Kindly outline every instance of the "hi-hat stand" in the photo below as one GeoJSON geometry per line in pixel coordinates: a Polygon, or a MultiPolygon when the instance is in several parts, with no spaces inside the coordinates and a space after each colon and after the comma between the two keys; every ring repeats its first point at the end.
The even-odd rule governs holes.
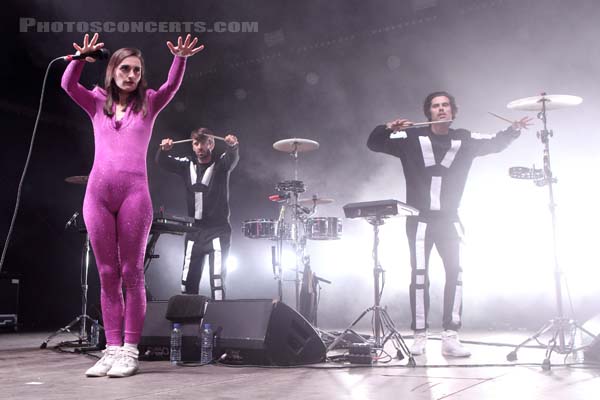
{"type": "Polygon", "coordinates": [[[380,302],[385,284],[385,271],[381,266],[379,262],[378,252],[379,238],[379,226],[384,224],[384,217],[379,214],[365,219],[373,226],[373,259],[374,299],[374,304],[362,312],[328,347],[328,351],[333,350],[350,332],[365,343],[369,342],[353,330],[357,323],[370,312],[373,312],[372,327],[374,334],[373,341],[373,349],[382,351],[388,340],[391,340],[397,352],[397,357],[402,360],[406,354],[408,357],[408,365],[412,367],[416,366],[415,360],[401,335],[397,330],[393,321],[387,312],[386,308],[381,306],[380,302]]]}
{"type": "Polygon", "coordinates": [[[531,341],[539,341],[539,337],[547,333],[552,334],[546,346],[545,358],[542,363],[542,368],[548,371],[551,367],[550,359],[553,352],[565,355],[582,351],[586,346],[576,345],[577,329],[595,339],[595,335],[584,328],[575,321],[564,316],[562,294],[562,271],[558,262],[557,249],[556,206],[554,198],[553,185],[558,181],[554,177],[551,168],[549,138],[553,136],[553,132],[547,129],[546,103],[550,101],[544,92],[538,101],[541,105],[541,111],[537,114],[543,125],[543,129],[536,134],[544,146],[543,153],[543,177],[534,181],[538,187],[548,186],[549,207],[552,229],[552,247],[554,263],[554,273],[557,316],[544,324],[537,332],[515,347],[506,357],[508,361],[517,361],[517,351],[531,341]],[[567,343],[567,335],[571,336],[567,343]]]}
{"type": "MultiPolygon", "coordinates": [[[[88,335],[86,326],[88,321],[91,323],[90,328],[96,324],[95,328],[100,329],[104,329],[101,325],[87,314],[88,275],[90,255],[90,245],[89,236],[86,231],[81,260],[81,314],[71,321],[70,323],[53,333],[44,340],[40,346],[41,349],[45,349],[50,341],[56,336],[63,333],[70,333],[75,335],[77,339],[71,342],[62,342],[58,345],[68,344],[73,347],[77,347],[81,351],[92,351],[97,350],[97,343],[92,343],[92,334],[88,335]],[[79,332],[76,333],[71,330],[79,323],[79,332]]],[[[67,227],[74,223],[78,213],[76,213],[72,219],[67,223],[67,227]]]]}

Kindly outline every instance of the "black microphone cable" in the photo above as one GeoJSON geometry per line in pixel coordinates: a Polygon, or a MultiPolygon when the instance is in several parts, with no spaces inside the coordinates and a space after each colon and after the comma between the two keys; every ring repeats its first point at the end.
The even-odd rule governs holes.
{"type": "Polygon", "coordinates": [[[35,121],[27,156],[18,187],[14,210],[8,232],[6,237],[5,242],[0,260],[0,272],[2,272],[5,258],[19,208],[22,188],[24,182],[25,176],[27,172],[31,157],[34,143],[40,118],[45,91],[46,82],[50,68],[54,62],[65,59],[61,56],[54,59],[47,66],[43,81],[42,86],[37,115],[35,121]]]}

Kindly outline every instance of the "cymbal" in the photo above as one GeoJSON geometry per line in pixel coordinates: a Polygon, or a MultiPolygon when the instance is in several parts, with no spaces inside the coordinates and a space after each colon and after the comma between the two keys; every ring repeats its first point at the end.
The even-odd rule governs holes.
{"type": "Polygon", "coordinates": [[[71,176],[66,178],[65,177],[65,182],[73,184],[79,184],[83,185],[87,184],[88,180],[88,176],[71,176]]]}
{"type": "Polygon", "coordinates": [[[315,150],[319,148],[319,143],[315,141],[307,139],[297,138],[292,138],[277,141],[273,144],[273,148],[278,151],[289,153],[300,152],[305,152],[315,150]]]}
{"type": "Polygon", "coordinates": [[[329,204],[334,202],[334,199],[330,198],[322,198],[312,197],[314,198],[310,198],[298,199],[298,204],[301,205],[318,205],[329,204]]]}
{"type": "Polygon", "coordinates": [[[551,110],[564,108],[579,105],[583,100],[581,97],[572,95],[539,95],[541,96],[536,96],[518,99],[507,104],[507,108],[510,109],[525,111],[542,111],[542,103],[545,102],[546,106],[546,110],[551,110]]]}

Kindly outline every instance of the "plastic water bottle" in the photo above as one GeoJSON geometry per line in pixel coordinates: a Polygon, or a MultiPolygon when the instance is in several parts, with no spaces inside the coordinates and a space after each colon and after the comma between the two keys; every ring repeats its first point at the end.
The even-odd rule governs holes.
{"type": "Polygon", "coordinates": [[[212,362],[213,358],[213,340],[214,342],[213,332],[210,324],[207,323],[203,325],[201,333],[201,364],[208,364],[212,362]]]}
{"type": "Polygon", "coordinates": [[[170,361],[172,365],[177,365],[177,363],[181,361],[182,334],[180,323],[174,323],[173,328],[171,332],[170,343],[170,361]]]}
{"type": "Polygon", "coordinates": [[[99,324],[98,320],[94,320],[90,328],[90,344],[93,348],[94,347],[98,346],[99,342],[99,324]]]}

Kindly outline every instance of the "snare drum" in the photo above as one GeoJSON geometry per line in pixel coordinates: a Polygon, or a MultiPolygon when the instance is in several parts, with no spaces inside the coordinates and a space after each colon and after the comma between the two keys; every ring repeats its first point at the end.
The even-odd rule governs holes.
{"type": "Polygon", "coordinates": [[[316,217],[314,218],[309,218],[306,223],[306,232],[308,239],[315,240],[336,240],[341,238],[342,230],[342,222],[336,217],[316,217]]]}
{"type": "Polygon", "coordinates": [[[277,221],[268,219],[257,219],[251,220],[244,221],[242,228],[244,236],[248,238],[254,239],[258,239],[265,238],[270,239],[276,236],[276,229],[277,221]]]}

